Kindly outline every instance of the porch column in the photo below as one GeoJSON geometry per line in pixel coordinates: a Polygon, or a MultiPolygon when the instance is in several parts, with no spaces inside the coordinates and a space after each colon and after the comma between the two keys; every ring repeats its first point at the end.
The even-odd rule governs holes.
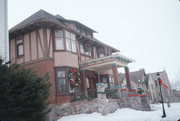
{"type": "Polygon", "coordinates": [[[116,65],[112,65],[112,70],[114,79],[115,85],[120,86],[120,80],[118,70],[117,71],[117,66],[116,65]]]}
{"type": "Polygon", "coordinates": [[[87,91],[86,78],[86,71],[84,70],[82,70],[82,85],[86,95],[87,95],[87,91]]]}
{"type": "Polygon", "coordinates": [[[129,73],[129,68],[128,67],[124,67],[125,71],[126,82],[127,84],[127,88],[131,89],[131,85],[129,73]]]}

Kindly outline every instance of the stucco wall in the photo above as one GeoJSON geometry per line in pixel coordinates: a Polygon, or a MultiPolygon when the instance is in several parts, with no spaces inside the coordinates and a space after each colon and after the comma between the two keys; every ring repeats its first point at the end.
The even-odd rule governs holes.
{"type": "Polygon", "coordinates": [[[47,56],[52,58],[53,56],[53,49],[52,34],[50,30],[51,29],[38,29],[40,30],[30,32],[20,36],[23,37],[24,43],[23,42],[24,48],[24,56],[17,58],[16,42],[15,39],[17,38],[10,40],[10,60],[16,60],[16,62],[20,64],[25,62],[26,63],[28,62],[37,60],[43,58],[47,56]],[[47,43],[46,41],[47,38],[47,43]]]}
{"type": "Polygon", "coordinates": [[[55,67],[62,66],[68,66],[72,67],[79,68],[78,63],[78,55],[70,52],[65,51],[67,52],[55,52],[54,55],[54,65],[55,67]]]}

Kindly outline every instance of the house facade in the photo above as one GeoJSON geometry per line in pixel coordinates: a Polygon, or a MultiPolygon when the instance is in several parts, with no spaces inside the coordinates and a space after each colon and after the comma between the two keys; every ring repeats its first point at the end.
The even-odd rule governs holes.
{"type": "Polygon", "coordinates": [[[29,17],[14,27],[9,30],[9,36],[10,60],[14,63],[21,64],[25,68],[33,68],[37,75],[44,76],[47,72],[50,76],[51,88],[51,94],[49,98],[52,103],[63,103],[68,102],[72,100],[72,95],[75,91],[83,92],[87,96],[91,96],[91,91],[96,89],[96,83],[102,82],[107,84],[109,88],[116,86],[116,87],[120,86],[120,81],[118,77],[118,72],[117,68],[122,67],[127,67],[128,63],[134,62],[133,60],[116,52],[120,51],[100,41],[93,37],[93,35],[96,31],[77,21],[71,20],[66,19],[59,15],[53,15],[43,10],[39,10],[39,11],[29,17]]]}
{"type": "MultiPolygon", "coordinates": [[[[157,72],[155,73],[151,73],[147,74],[148,78],[148,90],[150,98],[152,102],[152,103],[156,103],[161,101],[160,92],[160,85],[157,79],[157,72]]],[[[173,94],[171,90],[171,87],[170,82],[168,78],[168,76],[165,70],[160,72],[159,71],[160,77],[160,78],[162,81],[168,88],[166,88],[163,86],[161,86],[163,99],[164,99],[164,102],[173,102],[174,98],[173,94]]]]}
{"type": "Polygon", "coordinates": [[[0,58],[4,59],[5,61],[9,60],[6,58],[8,58],[7,54],[7,50],[8,34],[7,19],[7,0],[0,0],[0,58]]]}
{"type": "MultiPolygon", "coordinates": [[[[129,79],[131,84],[131,88],[134,89],[138,89],[136,90],[140,89],[143,89],[146,93],[147,91],[147,74],[146,76],[145,71],[144,69],[140,69],[137,71],[129,72],[129,79]]],[[[123,88],[127,88],[127,81],[126,74],[124,73],[119,73],[119,77],[121,82],[121,84],[123,88]]]]}
{"type": "MultiPolygon", "coordinates": [[[[143,89],[145,94],[148,94],[149,98],[152,104],[153,103],[157,103],[161,101],[160,92],[160,87],[159,83],[157,79],[157,73],[159,72],[151,73],[146,74],[144,69],[140,69],[140,70],[132,72],[129,72],[129,78],[131,85],[131,89],[136,89],[138,92],[138,89],[143,89]]],[[[160,72],[159,71],[160,77],[160,78],[163,82],[168,88],[167,88],[162,85],[161,84],[162,94],[164,102],[175,102],[175,100],[176,100],[172,90],[171,89],[170,80],[169,82],[168,76],[165,70],[160,72]]],[[[127,81],[126,74],[124,73],[120,73],[119,76],[121,84],[123,88],[128,88],[127,85],[127,81]]]]}

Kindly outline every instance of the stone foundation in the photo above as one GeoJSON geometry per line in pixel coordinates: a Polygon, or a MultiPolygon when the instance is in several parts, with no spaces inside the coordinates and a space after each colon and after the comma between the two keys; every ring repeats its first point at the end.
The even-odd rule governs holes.
{"type": "Polygon", "coordinates": [[[102,83],[98,83],[97,86],[97,98],[93,100],[89,101],[87,100],[69,103],[65,103],[61,105],[53,105],[52,108],[51,112],[50,112],[48,117],[48,121],[55,121],[60,118],[64,116],[72,115],[77,114],[81,114],[85,113],[86,114],[96,112],[100,113],[103,115],[107,115],[107,114],[115,112],[117,109],[122,108],[131,108],[136,110],[140,110],[147,111],[151,110],[150,107],[148,96],[149,95],[144,95],[136,94],[136,91],[134,90],[123,89],[119,89],[116,95],[118,94],[119,95],[119,99],[107,99],[106,96],[105,89],[107,86],[107,85],[102,83]]]}

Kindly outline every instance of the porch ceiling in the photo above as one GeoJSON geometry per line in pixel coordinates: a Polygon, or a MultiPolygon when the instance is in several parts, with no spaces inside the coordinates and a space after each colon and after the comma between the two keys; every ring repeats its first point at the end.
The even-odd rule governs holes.
{"type": "Polygon", "coordinates": [[[114,54],[109,56],[107,56],[100,58],[95,59],[82,62],[79,63],[80,67],[80,69],[86,70],[90,70],[98,72],[112,69],[112,66],[123,67],[128,65],[128,63],[132,63],[134,60],[122,55],[118,53],[114,54]]]}

